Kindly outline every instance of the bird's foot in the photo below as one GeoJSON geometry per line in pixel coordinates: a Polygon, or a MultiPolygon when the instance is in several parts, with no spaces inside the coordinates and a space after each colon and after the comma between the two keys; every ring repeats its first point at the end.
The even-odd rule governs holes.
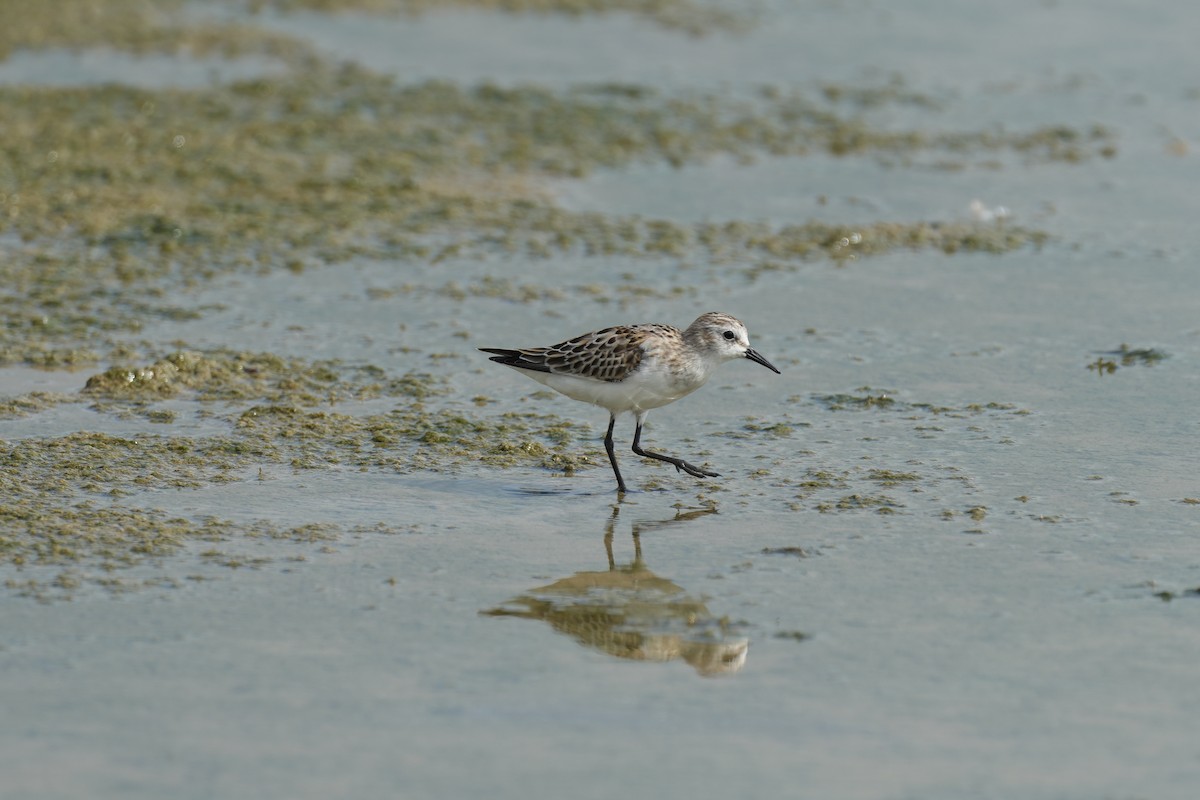
{"type": "Polygon", "coordinates": [[[695,477],[720,477],[719,473],[703,469],[695,466],[681,459],[676,459],[671,462],[675,465],[678,471],[683,471],[695,477]]]}
{"type": "Polygon", "coordinates": [[[708,477],[720,477],[719,473],[703,469],[695,466],[682,459],[644,450],[637,446],[637,442],[635,440],[634,452],[641,457],[663,461],[671,464],[676,467],[677,471],[682,471],[699,478],[708,477]]]}

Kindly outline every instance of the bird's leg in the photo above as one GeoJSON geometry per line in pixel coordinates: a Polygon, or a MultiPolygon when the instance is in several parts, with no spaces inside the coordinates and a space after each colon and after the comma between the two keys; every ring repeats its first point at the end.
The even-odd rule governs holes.
{"type": "Polygon", "coordinates": [[[619,469],[616,456],[614,451],[613,434],[614,427],[616,420],[616,414],[610,414],[610,421],[604,441],[605,447],[615,475],[618,485],[618,492],[622,494],[627,493],[627,488],[619,469]]]}
{"type": "Polygon", "coordinates": [[[705,470],[690,464],[685,460],[644,450],[640,447],[640,441],[643,425],[643,421],[640,417],[637,422],[632,448],[633,452],[637,455],[666,462],[675,466],[677,470],[681,470],[695,477],[718,477],[719,473],[705,470]]]}

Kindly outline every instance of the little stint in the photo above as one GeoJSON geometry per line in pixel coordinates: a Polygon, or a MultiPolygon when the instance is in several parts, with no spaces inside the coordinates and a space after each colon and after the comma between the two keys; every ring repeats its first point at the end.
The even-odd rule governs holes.
{"type": "Polygon", "coordinates": [[[601,406],[609,411],[610,419],[604,443],[621,493],[628,492],[614,452],[613,431],[617,416],[626,411],[635,414],[636,426],[632,449],[637,455],[666,462],[695,477],[719,477],[718,473],[695,466],[682,459],[644,450],[639,443],[647,412],[680,399],[704,385],[716,368],[724,362],[746,357],[780,375],[780,371],[749,345],[747,329],[741,321],[725,313],[711,312],[699,316],[685,331],[668,325],[650,323],[618,326],[587,333],[550,347],[519,349],[478,348],[492,355],[490,360],[508,366],[573,399],[601,406]]]}

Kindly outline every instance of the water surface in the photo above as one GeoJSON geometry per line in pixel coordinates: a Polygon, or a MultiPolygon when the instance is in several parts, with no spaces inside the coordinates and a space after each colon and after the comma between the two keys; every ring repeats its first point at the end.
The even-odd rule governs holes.
{"type": "MultiPolygon", "coordinates": [[[[635,491],[619,502],[603,459],[575,472],[451,459],[417,469],[266,463],[193,488],[139,487],[91,503],[159,509],[172,516],[331,526],[331,537],[250,536],[202,542],[120,572],[128,592],[87,581],[48,604],[7,593],[0,665],[7,691],[0,773],[10,797],[612,796],[616,793],[749,797],[956,798],[1190,797],[1200,777],[1200,703],[1192,667],[1200,657],[1199,306],[1195,213],[1197,101],[1189,5],[959,4],[929,1],[898,10],[867,3],[767,4],[750,32],[692,38],[629,16],[571,19],[442,12],[415,18],[265,14],[259,22],[412,83],[427,78],[555,86],[618,80],[673,92],[892,80],[938,103],[866,111],[885,126],[939,130],[1103,125],[1117,132],[1115,156],[1051,163],[1011,152],[978,155],[717,157],[679,169],[654,163],[536,182],[568,210],[692,222],[969,221],[973,199],[1051,234],[1048,243],[998,255],[903,249],[853,260],[764,264],[756,257],[493,254],[436,259],[361,257],[334,266],[240,271],[201,281],[170,299],[199,317],[153,317],[126,337],[132,347],[252,351],[445,376],[448,392],[423,402],[493,420],[506,411],[560,416],[583,425],[569,449],[596,453],[606,417],[488,363],[475,347],[548,344],[596,327],[639,320],[685,324],[704,310],[725,310],[748,322],[753,344],[784,373],[730,363],[701,392],[650,416],[649,445],[713,465],[723,478],[698,482],[628,453],[633,421],[620,424],[622,469],[635,491]],[[1122,359],[1121,345],[1163,353],[1163,360],[1122,359]]],[[[161,424],[118,404],[67,402],[0,422],[9,443],[90,430],[123,437],[208,436],[234,430],[242,404],[177,397],[154,407],[178,415],[161,424]]],[[[78,391],[91,373],[3,369],[4,394],[78,391]]],[[[326,414],[384,415],[403,401],[381,396],[313,406],[326,414]]],[[[4,565],[6,580],[53,579],[57,568],[4,565]]]]}

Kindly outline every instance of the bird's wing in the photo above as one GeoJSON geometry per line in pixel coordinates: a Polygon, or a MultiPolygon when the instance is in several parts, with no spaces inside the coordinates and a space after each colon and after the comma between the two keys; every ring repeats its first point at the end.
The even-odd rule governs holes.
{"type": "Polygon", "coordinates": [[[490,360],[519,369],[585,378],[609,382],[620,382],[636,370],[646,352],[643,345],[648,337],[655,335],[654,326],[619,326],[588,333],[549,347],[510,350],[504,349],[479,348],[485,352],[494,354],[490,360]]]}

